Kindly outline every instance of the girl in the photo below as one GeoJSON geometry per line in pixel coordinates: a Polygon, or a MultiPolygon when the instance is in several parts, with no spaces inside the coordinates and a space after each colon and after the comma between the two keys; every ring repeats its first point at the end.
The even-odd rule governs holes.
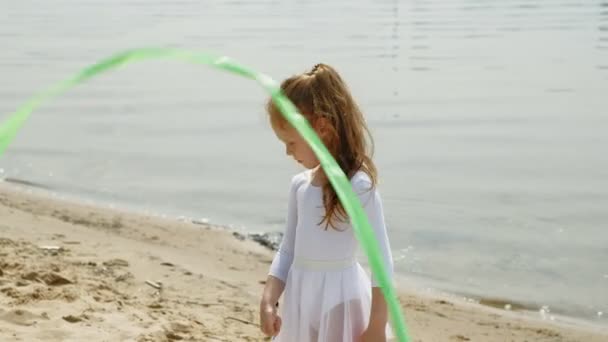
{"type": "MultiPolygon", "coordinates": [[[[344,210],[313,152],[301,136],[282,116],[270,99],[267,108],[275,135],[286,145],[286,154],[308,169],[292,178],[288,205],[287,224],[283,240],[271,266],[260,305],[261,330],[268,336],[276,336],[274,341],[287,342],[385,342],[389,332],[387,306],[382,293],[376,282],[372,283],[356,260],[358,242],[344,210]],[[277,311],[279,297],[283,294],[281,316],[277,311]]],[[[287,79],[281,85],[281,89],[309,122],[350,180],[363,205],[381,248],[386,267],[392,276],[393,265],[380,196],[376,189],[376,170],[366,138],[371,137],[362,114],[341,77],[331,66],[318,64],[310,71],[287,79]]]]}

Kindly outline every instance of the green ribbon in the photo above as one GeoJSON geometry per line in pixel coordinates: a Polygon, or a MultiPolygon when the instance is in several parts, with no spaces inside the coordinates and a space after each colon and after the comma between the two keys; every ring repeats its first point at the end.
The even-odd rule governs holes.
{"type": "Polygon", "coordinates": [[[356,194],[353,190],[350,182],[308,122],[297,110],[291,101],[284,95],[275,81],[266,75],[256,72],[233,61],[226,57],[219,57],[178,49],[152,48],[145,48],[131,50],[114,55],[82,70],[74,76],[59,83],[34,97],[20,107],[5,120],[0,126],[0,157],[33,111],[42,104],[75,86],[97,75],[133,62],[151,59],[175,59],[197,64],[204,64],[242,76],[256,81],[271,95],[274,102],[285,118],[301,135],[312,148],[343,206],[350,218],[356,235],[368,258],[370,266],[383,292],[388,305],[392,326],[399,341],[404,342],[410,342],[397,297],[390,278],[384,266],[377,240],[370,225],[366,215],[356,194]]]}

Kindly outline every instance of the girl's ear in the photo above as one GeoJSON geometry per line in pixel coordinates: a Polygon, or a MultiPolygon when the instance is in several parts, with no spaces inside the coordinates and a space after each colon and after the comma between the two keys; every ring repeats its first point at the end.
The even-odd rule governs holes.
{"type": "Polygon", "coordinates": [[[320,137],[325,140],[325,138],[329,137],[331,130],[331,125],[330,121],[326,118],[321,116],[316,119],[313,125],[313,127],[320,137]]]}
{"type": "Polygon", "coordinates": [[[313,127],[323,142],[330,151],[332,151],[332,147],[335,141],[336,136],[335,135],[335,130],[329,119],[325,117],[319,117],[314,121],[313,127]]]}

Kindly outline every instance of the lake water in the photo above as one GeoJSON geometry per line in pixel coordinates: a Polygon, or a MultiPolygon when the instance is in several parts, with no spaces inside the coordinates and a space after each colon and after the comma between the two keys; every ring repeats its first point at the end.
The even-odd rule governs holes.
{"type": "MultiPolygon", "coordinates": [[[[178,47],[227,55],[279,80],[324,61],[340,70],[364,110],[376,139],[376,156],[397,270],[417,285],[477,297],[496,297],[530,304],[534,307],[548,306],[550,311],[605,325],[608,308],[608,23],[608,2],[604,1],[263,1],[210,1],[60,0],[52,1],[0,1],[0,120],[5,118],[30,96],[99,59],[124,49],[153,46],[178,47]]],[[[143,210],[199,218],[256,231],[281,231],[290,177],[300,169],[284,156],[283,147],[272,135],[263,110],[266,95],[253,82],[207,68],[166,61],[148,61],[97,77],[37,110],[0,161],[0,176],[35,182],[57,192],[143,210]]]]}

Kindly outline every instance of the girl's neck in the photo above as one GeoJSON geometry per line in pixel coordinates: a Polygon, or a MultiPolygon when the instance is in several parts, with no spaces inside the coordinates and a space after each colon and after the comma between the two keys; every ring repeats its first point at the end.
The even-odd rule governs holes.
{"type": "Polygon", "coordinates": [[[327,182],[328,181],[326,176],[321,166],[320,165],[310,170],[312,171],[311,172],[311,183],[313,186],[320,187],[324,186],[327,182]]]}

